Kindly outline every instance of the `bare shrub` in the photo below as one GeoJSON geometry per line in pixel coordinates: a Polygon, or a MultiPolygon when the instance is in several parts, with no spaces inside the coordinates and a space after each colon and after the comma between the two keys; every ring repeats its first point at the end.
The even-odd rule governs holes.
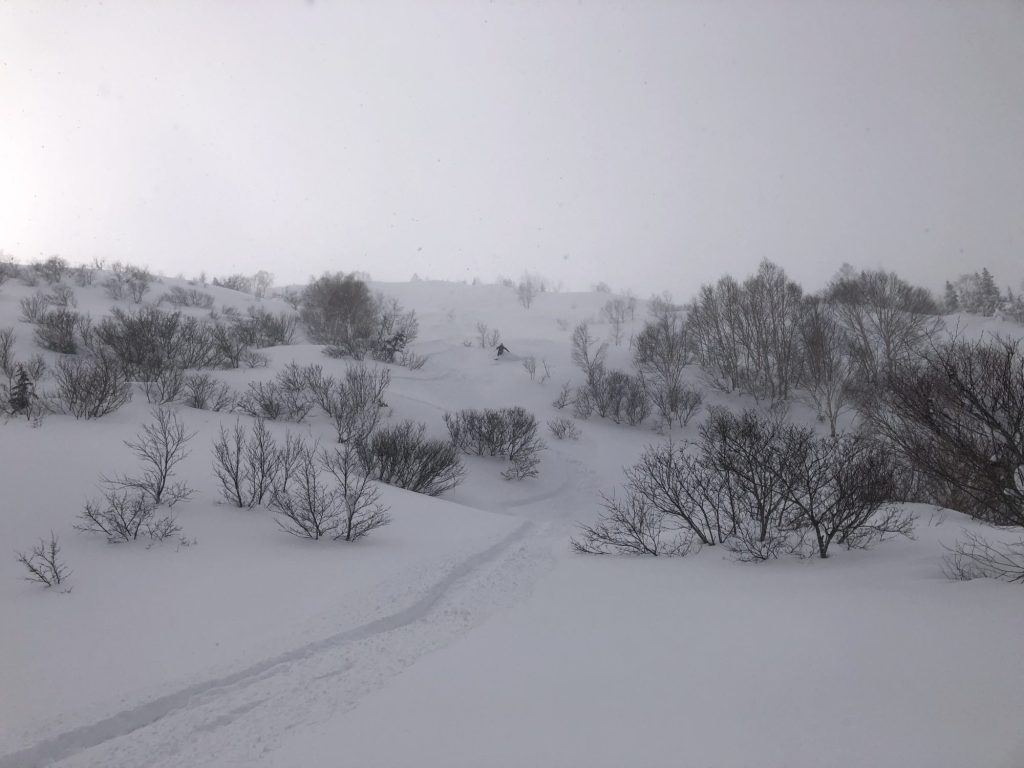
{"type": "Polygon", "coordinates": [[[560,389],[559,394],[552,403],[553,407],[559,410],[563,409],[568,405],[572,404],[573,400],[573,390],[571,382],[565,382],[560,389]]]}
{"type": "Polygon", "coordinates": [[[71,574],[60,557],[60,547],[59,540],[52,531],[49,541],[40,538],[39,544],[34,547],[30,553],[16,552],[17,559],[26,569],[29,575],[24,578],[28,581],[42,584],[47,588],[63,584],[71,574]]]}
{"type": "Polygon", "coordinates": [[[247,391],[237,399],[237,409],[255,418],[265,418],[271,420],[284,420],[298,422],[303,420],[316,403],[302,382],[293,379],[288,369],[284,369],[272,382],[250,382],[247,391]]]}
{"type": "Polygon", "coordinates": [[[608,300],[601,308],[601,316],[609,325],[611,329],[611,336],[614,343],[617,346],[621,344],[623,337],[623,332],[629,311],[628,305],[625,299],[620,297],[616,297],[608,300]]]}
{"type": "Polygon", "coordinates": [[[95,276],[95,269],[89,265],[83,264],[76,267],[72,270],[75,283],[80,287],[87,287],[93,284],[95,276]]]}
{"type": "Polygon", "coordinates": [[[585,375],[589,387],[603,375],[604,369],[604,362],[607,351],[607,343],[598,344],[596,338],[591,335],[587,323],[581,323],[575,327],[571,337],[571,349],[572,361],[585,375]]]}
{"type": "Polygon", "coordinates": [[[203,309],[212,309],[214,305],[214,297],[209,293],[193,288],[186,288],[179,286],[173,286],[170,291],[162,295],[159,301],[161,303],[165,301],[176,307],[195,307],[203,309]]]}
{"type": "Polygon", "coordinates": [[[285,446],[279,447],[267,428],[264,421],[260,419],[256,423],[250,436],[238,420],[230,433],[222,424],[213,448],[215,475],[219,483],[222,496],[231,503],[239,507],[254,507],[260,505],[275,485],[286,491],[292,467],[300,454],[293,440],[287,440],[285,446]],[[288,470],[288,477],[280,477],[286,465],[288,470]]]}
{"type": "Polygon", "coordinates": [[[36,342],[45,349],[61,354],[72,355],[78,353],[78,340],[76,332],[82,322],[82,318],[76,312],[64,309],[44,312],[39,318],[34,334],[36,342]]]}
{"type": "Polygon", "coordinates": [[[228,384],[215,379],[212,375],[205,373],[198,373],[185,376],[183,383],[183,402],[190,407],[217,412],[222,411],[229,411],[234,408],[236,399],[228,384]]]}
{"type": "Polygon", "coordinates": [[[992,543],[975,533],[968,531],[963,531],[961,539],[951,548],[945,560],[944,569],[948,578],[959,580],[970,580],[980,578],[990,578],[1013,583],[1024,583],[1024,539],[1010,543],[992,543]]]}
{"type": "Polygon", "coordinates": [[[932,480],[934,489],[949,488],[954,492],[947,498],[934,498],[933,502],[954,508],[991,523],[1002,525],[1024,525],[1024,490],[1015,483],[1015,475],[1024,464],[1024,440],[1021,436],[1021,426],[1024,422],[1024,353],[1019,340],[995,339],[974,342],[954,341],[927,349],[917,363],[897,365],[888,378],[887,387],[874,400],[870,415],[872,426],[898,449],[910,466],[932,480]]]}
{"type": "Polygon", "coordinates": [[[464,473],[456,447],[449,441],[427,438],[424,425],[407,420],[393,426],[377,430],[365,441],[357,447],[359,458],[368,475],[385,483],[432,496],[436,496],[458,485],[464,473]]]}
{"type": "Polygon", "coordinates": [[[109,478],[102,478],[104,484],[109,488],[136,494],[152,502],[154,507],[164,503],[171,506],[190,497],[195,492],[183,483],[171,483],[175,467],[189,455],[185,445],[196,434],[187,432],[184,425],[172,409],[157,407],[151,413],[154,421],[143,426],[134,441],[125,441],[125,445],[131,449],[142,462],[142,472],[137,476],[119,475],[109,478]]]}
{"type": "Polygon", "coordinates": [[[168,365],[156,372],[151,379],[142,382],[142,388],[149,404],[163,405],[175,402],[181,397],[185,389],[185,375],[182,369],[172,365],[168,365]]]}
{"type": "Polygon", "coordinates": [[[503,478],[519,480],[536,475],[540,451],[545,448],[537,433],[537,422],[535,417],[519,406],[510,408],[477,410],[467,409],[452,413],[446,413],[444,418],[454,446],[460,451],[469,454],[507,457],[511,465],[503,473],[503,478]]]}
{"type": "Polygon", "coordinates": [[[117,410],[131,399],[132,393],[131,385],[118,361],[110,353],[102,352],[91,359],[67,358],[58,361],[54,370],[56,389],[53,398],[55,408],[61,412],[72,415],[77,419],[88,419],[99,418],[117,410]]]}
{"type": "Polygon", "coordinates": [[[419,326],[415,311],[405,311],[397,300],[378,295],[376,299],[376,333],[371,345],[371,351],[374,359],[384,362],[394,362],[398,356],[404,354],[408,345],[416,339],[419,326]]]}
{"type": "Polygon", "coordinates": [[[68,271],[68,264],[62,257],[54,255],[42,262],[35,262],[32,266],[33,270],[37,273],[49,284],[59,283],[68,271]]]}
{"type": "Polygon", "coordinates": [[[580,433],[573,420],[563,417],[559,417],[548,421],[548,426],[549,430],[557,439],[562,440],[568,439],[573,440],[579,439],[580,433]]]}
{"type": "Polygon", "coordinates": [[[303,303],[300,313],[311,338],[316,342],[328,345],[325,352],[332,356],[350,356],[360,360],[370,349],[378,327],[378,307],[365,282],[352,275],[324,275],[307,286],[303,293],[303,303]]]}
{"type": "Polygon", "coordinates": [[[75,297],[74,291],[70,286],[59,284],[54,286],[50,293],[46,296],[48,303],[52,306],[63,308],[74,308],[77,304],[75,297]]]}
{"type": "Polygon", "coordinates": [[[835,307],[817,298],[805,299],[800,318],[800,337],[802,348],[803,370],[802,382],[811,403],[816,409],[820,419],[828,422],[831,436],[836,436],[838,418],[852,408],[856,379],[852,353],[853,346],[847,331],[839,321],[835,307]]]}
{"type": "Polygon", "coordinates": [[[337,538],[347,541],[354,541],[366,535],[371,531],[389,523],[388,508],[380,503],[380,492],[364,469],[355,449],[349,444],[330,452],[324,451],[321,457],[322,466],[333,476],[337,483],[337,490],[341,503],[340,517],[337,538]]]}
{"type": "Polygon", "coordinates": [[[477,321],[476,326],[477,336],[480,348],[485,348],[488,346],[489,332],[489,326],[481,321],[477,321]]]}
{"type": "Polygon", "coordinates": [[[686,554],[689,548],[687,539],[679,534],[677,529],[667,524],[667,518],[661,511],[653,507],[643,496],[631,494],[624,499],[613,497],[603,497],[604,513],[601,520],[593,526],[581,525],[579,537],[571,539],[571,543],[576,552],[592,554],[678,555],[686,554]]]}
{"type": "Polygon", "coordinates": [[[913,286],[892,273],[881,270],[855,272],[848,268],[828,286],[827,298],[835,308],[838,320],[850,336],[852,354],[861,379],[870,384],[879,384],[899,366],[913,359],[922,348],[930,344],[942,326],[937,304],[926,289],[913,286]]]}
{"type": "Polygon", "coordinates": [[[666,299],[652,298],[650,305],[651,318],[633,341],[633,362],[650,400],[666,424],[671,425],[675,419],[683,423],[681,411],[684,407],[682,377],[683,370],[691,358],[681,309],[666,299]]]}
{"type": "Polygon", "coordinates": [[[11,327],[0,329],[0,371],[9,379],[13,378],[15,372],[14,347],[16,339],[15,329],[11,327]]]}
{"type": "Polygon", "coordinates": [[[698,390],[684,386],[680,386],[674,393],[674,399],[675,401],[673,406],[676,418],[679,425],[685,427],[696,413],[700,410],[703,404],[703,394],[698,390]]]}
{"type": "MultiPolygon", "coordinates": [[[[339,443],[363,442],[379,424],[386,391],[390,384],[390,371],[380,367],[369,368],[361,363],[347,367],[343,381],[335,381],[329,377],[314,385],[320,393],[318,399],[324,411],[334,420],[339,443]]],[[[315,375],[310,381],[317,382],[315,375]]]]}
{"type": "Polygon", "coordinates": [[[292,535],[316,540],[330,536],[348,541],[354,541],[389,522],[387,508],[379,503],[379,492],[363,470],[353,450],[347,446],[333,452],[319,452],[316,446],[299,454],[289,488],[274,487],[271,497],[271,506],[279,515],[278,523],[282,530],[292,535]],[[324,475],[324,471],[336,482],[332,485],[324,475]]]}
{"type": "Polygon", "coordinates": [[[523,367],[527,372],[532,380],[535,379],[537,367],[536,360],[533,356],[529,356],[523,359],[523,367]]]}
{"type": "Polygon", "coordinates": [[[520,281],[515,287],[517,297],[519,302],[524,308],[529,309],[532,305],[537,295],[545,290],[543,280],[534,275],[524,274],[520,281]]]}
{"type": "Polygon", "coordinates": [[[243,274],[234,274],[220,278],[214,277],[212,281],[213,285],[242,293],[249,294],[253,294],[253,281],[251,277],[243,274]]]}
{"type": "Polygon", "coordinates": [[[241,364],[245,365],[248,369],[263,368],[268,367],[270,360],[266,355],[256,351],[247,349],[241,353],[239,360],[241,364]]]}
{"type": "Polygon", "coordinates": [[[293,343],[295,331],[298,324],[298,317],[291,314],[281,313],[275,314],[261,307],[250,306],[245,316],[237,315],[231,319],[236,336],[247,346],[264,347],[287,345],[293,343]]]}
{"type": "Polygon", "coordinates": [[[40,291],[37,291],[33,296],[20,299],[21,314],[23,321],[30,324],[37,324],[49,308],[49,297],[40,291]]]}
{"type": "Polygon", "coordinates": [[[421,370],[428,360],[428,356],[418,354],[408,350],[404,350],[397,355],[395,361],[397,364],[410,370],[421,370]]]}
{"type": "Polygon", "coordinates": [[[787,476],[787,494],[794,505],[788,526],[798,531],[807,531],[812,539],[815,552],[821,558],[827,558],[830,544],[835,540],[849,548],[865,548],[892,535],[911,535],[914,516],[890,503],[894,493],[894,457],[884,444],[859,436],[835,438],[816,438],[811,430],[789,427],[783,436],[785,459],[781,469],[787,476]]]}
{"type": "Polygon", "coordinates": [[[75,529],[83,532],[100,533],[106,536],[109,543],[135,542],[142,534],[158,541],[181,532],[172,516],[157,517],[157,506],[147,494],[139,492],[118,491],[112,488],[105,491],[101,500],[93,500],[86,503],[75,529]]]}

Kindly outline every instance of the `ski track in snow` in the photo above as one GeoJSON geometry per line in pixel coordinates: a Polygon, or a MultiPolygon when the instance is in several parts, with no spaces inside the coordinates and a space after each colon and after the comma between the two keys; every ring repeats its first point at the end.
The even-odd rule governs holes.
{"type": "Polygon", "coordinates": [[[250,665],[234,673],[197,683],[142,703],[88,725],[58,733],[21,750],[0,757],[0,768],[27,768],[50,765],[122,767],[195,765],[210,761],[218,765],[245,765],[272,750],[281,735],[297,725],[321,722],[334,713],[351,709],[358,701],[425,654],[450,643],[495,612],[524,598],[546,564],[553,562],[552,542],[561,541],[562,514],[548,509],[544,523],[517,512],[585,488],[588,469],[574,460],[563,461],[564,477],[558,485],[523,498],[497,503],[493,511],[522,519],[520,525],[496,543],[460,561],[406,608],[250,665]]]}
{"type": "Polygon", "coordinates": [[[268,733],[306,721],[318,711],[323,718],[335,708],[329,700],[345,709],[416,658],[467,630],[478,608],[485,607],[500,589],[492,577],[482,576],[470,593],[483,591],[484,605],[461,606],[451,596],[462,584],[496,562],[504,580],[509,578],[508,570],[520,570],[538,555],[527,546],[515,547],[536,524],[526,521],[493,545],[463,560],[408,607],[386,616],[251,665],[235,673],[193,685],[130,708],[95,723],[57,734],[25,749],[0,757],[0,768],[25,768],[55,764],[71,758],[67,765],[135,766],[161,764],[161,758],[171,757],[169,764],[193,764],[177,751],[192,751],[205,739],[243,721],[260,722],[252,735],[253,746],[264,752],[268,733]],[[156,732],[129,740],[125,737],[147,727],[156,732]],[[343,691],[335,678],[348,677],[343,691]]]}

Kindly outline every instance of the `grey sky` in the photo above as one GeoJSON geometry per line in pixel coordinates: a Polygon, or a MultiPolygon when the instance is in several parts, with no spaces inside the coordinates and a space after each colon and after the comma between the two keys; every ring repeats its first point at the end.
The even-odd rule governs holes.
{"type": "Polygon", "coordinates": [[[681,297],[727,270],[742,275],[768,256],[814,288],[843,263],[891,268],[930,284],[987,265],[1003,284],[1024,279],[1024,2],[942,2],[458,2],[52,2],[29,0],[0,4],[0,248],[23,260],[58,252],[74,262],[99,256],[142,263],[168,274],[268,269],[289,282],[329,269],[364,269],[379,279],[517,276],[526,268],[578,288],[600,280],[646,293],[666,289],[681,297]]]}

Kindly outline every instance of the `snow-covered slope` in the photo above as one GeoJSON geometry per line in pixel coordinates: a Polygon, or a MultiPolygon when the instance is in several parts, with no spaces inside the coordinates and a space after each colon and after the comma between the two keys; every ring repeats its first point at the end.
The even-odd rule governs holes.
{"type": "MultiPolygon", "coordinates": [[[[1024,627],[1024,589],[994,582],[949,582],[941,574],[943,550],[970,521],[955,513],[921,507],[917,537],[828,559],[741,565],[710,549],[684,559],[589,557],[573,554],[568,543],[576,522],[596,519],[600,492],[610,492],[647,443],[664,439],[650,430],[589,419],[578,442],[548,439],[538,478],[510,484],[492,459],[468,459],[464,484],[437,500],[384,487],[394,522],[355,544],[303,541],[281,533],[267,509],[241,510],[219,502],[209,451],[218,428],[236,417],[181,407],[178,414],[195,436],[179,472],[198,492],[176,508],[188,543],[113,545],[71,527],[100,476],[134,468],[127,441],[147,418],[149,406],[139,394],[129,406],[96,422],[50,414],[38,428],[21,419],[0,426],[0,713],[0,767],[59,764],[65,766],[751,766],[1024,766],[1024,667],[1018,657],[1024,627]],[[54,531],[73,575],[66,595],[26,583],[11,550],[25,550],[54,531]]],[[[543,293],[525,310],[508,287],[418,282],[374,285],[420,315],[419,353],[429,357],[421,370],[392,367],[389,420],[416,419],[440,437],[446,409],[523,405],[543,422],[560,414],[550,405],[562,383],[573,378],[568,340],[573,324],[589,319],[600,336],[599,310],[607,295],[543,293]],[[498,359],[476,342],[478,322],[498,330],[515,357],[498,359]],[[539,363],[533,380],[520,361],[530,355],[539,363]]],[[[314,344],[269,348],[270,368],[215,372],[237,389],[294,361],[340,373],[348,363],[324,357],[314,344]]],[[[0,327],[16,326],[21,357],[33,351],[31,326],[19,321],[19,299],[36,291],[11,282],[0,288],[0,327]]],[[[100,316],[111,303],[99,286],[76,290],[79,310],[100,316]]],[[[273,424],[330,442],[334,432],[321,414],[299,425],[273,424]]],[[[252,298],[212,287],[217,303],[245,308],[252,298]]],[[[610,363],[627,365],[626,343],[610,349],[610,363]]],[[[642,307],[625,336],[642,325],[642,307]]]]}

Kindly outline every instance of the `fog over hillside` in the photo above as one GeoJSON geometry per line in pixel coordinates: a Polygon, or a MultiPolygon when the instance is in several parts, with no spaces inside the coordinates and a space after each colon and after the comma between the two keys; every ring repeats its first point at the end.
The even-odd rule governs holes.
{"type": "Polygon", "coordinates": [[[0,8],[0,768],[449,767],[1020,768],[1024,762],[1024,261],[1024,4],[1017,2],[422,2],[14,2],[0,8]]]}

